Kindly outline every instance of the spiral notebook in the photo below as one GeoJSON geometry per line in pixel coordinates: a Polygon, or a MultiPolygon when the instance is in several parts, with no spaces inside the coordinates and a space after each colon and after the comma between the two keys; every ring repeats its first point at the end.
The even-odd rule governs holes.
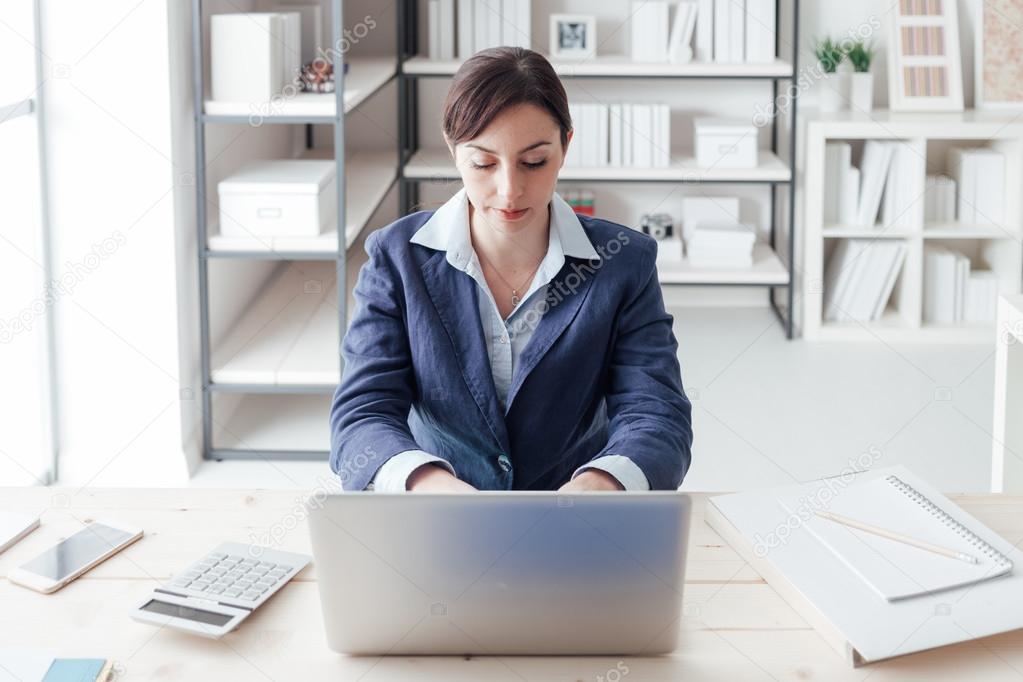
{"type": "MultiPolygon", "coordinates": [[[[1023,572],[1009,569],[1007,561],[1023,566],[1023,551],[904,466],[896,465],[772,488],[710,497],[705,510],[706,522],[838,653],[854,666],[1023,628],[1023,572]],[[880,544],[883,538],[865,537],[848,549],[841,534],[833,548],[820,539],[838,529],[847,534],[853,529],[821,527],[826,520],[812,515],[815,509],[827,510],[908,535],[916,532],[933,543],[966,548],[983,563],[973,566],[910,546],[882,545],[891,561],[877,571],[876,550],[867,542],[880,544]],[[890,569],[897,555],[900,576],[892,578],[890,569]]],[[[1017,510],[1018,504],[1008,500],[1005,509],[1017,510]]]]}
{"type": "MultiPolygon", "coordinates": [[[[979,562],[972,564],[805,513],[800,516],[810,516],[803,523],[806,530],[840,559],[849,569],[886,600],[895,601],[978,583],[1004,575],[1013,569],[1012,561],[933,501],[895,474],[856,484],[837,493],[825,504],[828,511],[900,534],[974,556],[979,562]]],[[[779,502],[791,515],[813,509],[804,498],[779,498],[779,502]]]]}

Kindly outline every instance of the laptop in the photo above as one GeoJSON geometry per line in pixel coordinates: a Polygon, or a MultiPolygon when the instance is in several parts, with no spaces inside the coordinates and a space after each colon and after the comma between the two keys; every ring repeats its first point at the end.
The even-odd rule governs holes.
{"type": "Polygon", "coordinates": [[[673,651],[678,643],[691,499],[680,492],[593,492],[569,494],[525,491],[448,494],[359,492],[309,496],[305,501],[328,645],[335,651],[350,654],[654,655],[673,651]]]}

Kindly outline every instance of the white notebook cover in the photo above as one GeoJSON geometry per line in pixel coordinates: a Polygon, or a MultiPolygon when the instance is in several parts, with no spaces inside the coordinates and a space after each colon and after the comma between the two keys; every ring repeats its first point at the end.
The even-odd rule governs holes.
{"type": "MultiPolygon", "coordinates": [[[[833,498],[827,507],[828,511],[913,538],[975,556],[980,563],[972,564],[831,521],[814,515],[804,521],[804,527],[882,597],[892,601],[971,584],[1005,574],[1012,569],[1012,562],[894,474],[884,478],[852,486],[833,498]]],[[[789,513],[797,513],[800,506],[799,497],[780,498],[779,502],[789,513]]]]}
{"type": "Polygon", "coordinates": [[[1023,573],[1016,569],[1000,577],[931,594],[894,601],[884,599],[811,534],[800,521],[781,506],[778,499],[813,495],[834,500],[849,491],[849,486],[893,474],[945,508],[953,518],[1018,565],[1023,561],[1023,552],[951,502],[938,491],[901,465],[767,490],[716,496],[707,500],[706,522],[768,582],[827,642],[854,665],[858,665],[1023,628],[1023,573]]]}

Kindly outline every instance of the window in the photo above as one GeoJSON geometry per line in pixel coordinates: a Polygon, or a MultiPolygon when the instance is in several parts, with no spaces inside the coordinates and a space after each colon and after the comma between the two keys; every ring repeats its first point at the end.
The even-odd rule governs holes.
{"type": "Polygon", "coordinates": [[[44,197],[40,159],[42,147],[39,114],[42,108],[41,95],[39,39],[37,4],[29,0],[13,0],[0,4],[0,191],[0,375],[3,379],[0,395],[0,412],[3,416],[0,432],[0,485],[23,485],[52,482],[56,473],[52,401],[52,305],[43,204],[44,197]]]}

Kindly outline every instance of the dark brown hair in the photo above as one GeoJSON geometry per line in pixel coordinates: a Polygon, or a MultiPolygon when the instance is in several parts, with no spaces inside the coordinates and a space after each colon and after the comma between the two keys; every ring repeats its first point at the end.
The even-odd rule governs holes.
{"type": "Polygon", "coordinates": [[[448,140],[454,145],[474,138],[483,130],[507,107],[526,103],[533,104],[547,111],[559,126],[562,148],[567,145],[567,134],[572,126],[565,89],[550,63],[541,54],[525,48],[504,46],[482,50],[465,61],[455,74],[443,106],[442,129],[448,140]]]}

